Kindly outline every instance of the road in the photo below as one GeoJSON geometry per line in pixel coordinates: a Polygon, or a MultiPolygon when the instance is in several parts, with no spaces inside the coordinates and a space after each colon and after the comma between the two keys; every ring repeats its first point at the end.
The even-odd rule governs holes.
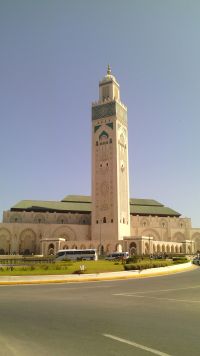
{"type": "Polygon", "coordinates": [[[58,356],[62,355],[77,356],[127,356],[131,355],[138,356],[158,355],[163,356],[200,356],[200,338],[199,334],[200,316],[200,268],[195,270],[167,276],[119,281],[61,284],[55,285],[48,285],[0,286],[0,356],[32,356],[39,355],[58,356]]]}

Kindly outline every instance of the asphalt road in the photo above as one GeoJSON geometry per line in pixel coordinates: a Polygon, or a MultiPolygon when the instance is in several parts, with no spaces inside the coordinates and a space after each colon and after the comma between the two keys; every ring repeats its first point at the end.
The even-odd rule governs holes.
{"type": "Polygon", "coordinates": [[[34,356],[39,355],[58,356],[62,355],[77,356],[127,356],[131,355],[138,356],[147,355],[200,356],[200,268],[191,271],[168,276],[118,281],[81,283],[77,284],[6,286],[0,286],[0,356],[34,356]]]}

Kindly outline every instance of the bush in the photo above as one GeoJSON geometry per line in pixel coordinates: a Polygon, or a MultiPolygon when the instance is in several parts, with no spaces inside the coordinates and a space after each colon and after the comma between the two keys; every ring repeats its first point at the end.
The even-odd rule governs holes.
{"type": "Polygon", "coordinates": [[[49,269],[49,265],[47,264],[43,264],[42,266],[41,264],[41,269],[48,270],[49,269]]]}
{"type": "Polygon", "coordinates": [[[140,258],[136,256],[133,256],[126,259],[126,264],[132,263],[136,263],[136,262],[140,261],[140,258]]]}
{"type": "Polygon", "coordinates": [[[14,267],[12,266],[7,266],[6,270],[7,268],[7,271],[13,271],[14,269],[14,267]]]}
{"type": "Polygon", "coordinates": [[[60,265],[55,265],[55,269],[57,270],[61,270],[62,268],[62,266],[60,265]]]}
{"type": "Polygon", "coordinates": [[[173,259],[173,264],[177,264],[186,263],[188,262],[188,259],[185,257],[173,257],[172,261],[173,259]]]}
{"type": "Polygon", "coordinates": [[[128,271],[129,270],[141,270],[145,269],[154,268],[163,267],[171,265],[171,262],[169,261],[164,260],[155,261],[145,260],[143,261],[132,264],[127,264],[124,267],[124,269],[128,271]]]}

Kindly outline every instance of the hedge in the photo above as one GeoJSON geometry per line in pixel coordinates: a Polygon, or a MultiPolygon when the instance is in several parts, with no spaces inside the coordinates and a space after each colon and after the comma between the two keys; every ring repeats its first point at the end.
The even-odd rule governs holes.
{"type": "Polygon", "coordinates": [[[173,264],[171,261],[167,260],[150,261],[150,260],[148,261],[143,261],[131,264],[128,264],[124,265],[124,268],[126,271],[131,270],[142,270],[151,268],[155,268],[169,266],[173,264]]]}

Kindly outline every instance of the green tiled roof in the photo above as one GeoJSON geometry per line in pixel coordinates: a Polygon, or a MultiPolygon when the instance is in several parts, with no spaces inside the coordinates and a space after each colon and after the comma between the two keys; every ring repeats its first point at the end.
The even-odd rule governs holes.
{"type": "Polygon", "coordinates": [[[154,200],[148,199],[139,199],[131,198],[130,201],[130,205],[148,206],[158,206],[162,207],[164,205],[154,200]]]}
{"type": "Polygon", "coordinates": [[[130,205],[130,213],[133,215],[143,215],[162,216],[178,216],[182,215],[177,212],[167,207],[162,206],[158,206],[140,205],[130,205]]]}
{"type": "Polygon", "coordinates": [[[69,195],[67,196],[66,196],[60,201],[65,202],[74,202],[78,203],[77,202],[85,203],[89,203],[93,202],[91,200],[91,196],[79,195],[69,195]]]}
{"type": "Polygon", "coordinates": [[[70,212],[68,211],[74,212],[78,212],[87,213],[91,212],[91,204],[89,203],[70,202],[50,201],[41,201],[23,200],[18,203],[11,208],[11,211],[18,211],[16,210],[25,211],[40,211],[61,212],[70,212]]]}
{"type": "MultiPolygon", "coordinates": [[[[90,213],[92,209],[90,196],[82,196],[68,195],[61,201],[43,201],[27,200],[23,200],[11,207],[11,211],[31,211],[68,212],[73,212],[90,213]]],[[[130,213],[133,215],[138,215],[167,216],[175,216],[179,217],[181,214],[173,210],[154,200],[148,199],[130,199],[130,213]]]]}

